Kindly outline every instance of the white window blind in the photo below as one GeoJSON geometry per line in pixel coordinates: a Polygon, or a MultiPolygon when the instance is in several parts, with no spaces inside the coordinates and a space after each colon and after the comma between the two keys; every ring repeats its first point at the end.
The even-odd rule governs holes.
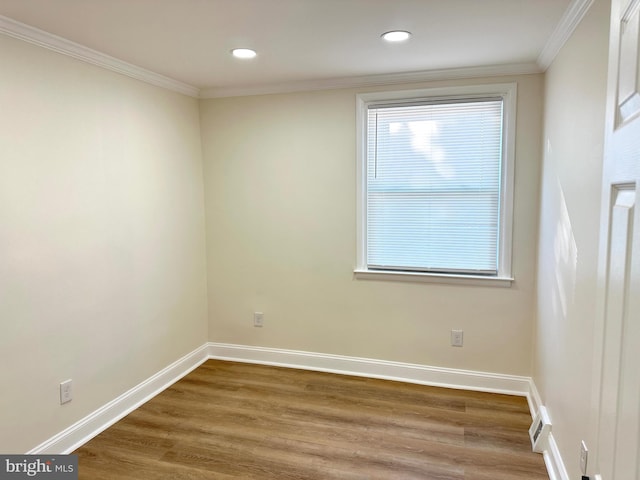
{"type": "Polygon", "coordinates": [[[501,175],[503,148],[503,99],[499,97],[428,101],[405,104],[370,104],[367,109],[366,180],[366,261],[368,269],[497,275],[499,266],[501,175]]]}

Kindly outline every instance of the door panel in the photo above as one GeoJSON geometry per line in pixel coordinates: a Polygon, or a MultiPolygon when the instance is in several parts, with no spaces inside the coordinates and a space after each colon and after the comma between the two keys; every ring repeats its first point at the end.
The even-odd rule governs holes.
{"type": "Polygon", "coordinates": [[[640,406],[637,352],[633,349],[638,339],[637,324],[631,314],[630,281],[636,275],[634,237],[638,237],[635,227],[635,217],[636,192],[635,185],[614,188],[610,220],[609,261],[606,301],[604,350],[606,353],[603,364],[603,386],[601,400],[601,437],[607,441],[601,447],[601,453],[607,460],[601,464],[601,470],[605,478],[624,480],[637,478],[638,464],[638,410],[640,406]]]}
{"type": "Polygon", "coordinates": [[[640,77],[638,55],[640,44],[640,0],[633,0],[627,5],[620,21],[620,55],[618,79],[618,121],[623,122],[636,115],[640,112],[640,87],[639,83],[640,77]]]}
{"type": "Polygon", "coordinates": [[[600,474],[596,478],[604,480],[640,480],[640,209],[636,208],[640,183],[640,0],[612,0],[612,5],[606,141],[603,174],[603,219],[601,225],[602,243],[599,276],[603,302],[602,349],[599,384],[600,388],[597,461],[596,468],[600,474]]]}

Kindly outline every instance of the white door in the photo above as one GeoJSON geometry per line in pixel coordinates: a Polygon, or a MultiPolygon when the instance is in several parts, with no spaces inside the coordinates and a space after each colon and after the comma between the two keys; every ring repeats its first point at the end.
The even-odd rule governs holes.
{"type": "Polygon", "coordinates": [[[640,0],[612,0],[611,34],[608,84],[607,125],[603,178],[603,220],[601,224],[601,239],[599,279],[602,293],[602,356],[600,385],[597,461],[596,467],[603,480],[640,480],[640,207],[640,0]]]}

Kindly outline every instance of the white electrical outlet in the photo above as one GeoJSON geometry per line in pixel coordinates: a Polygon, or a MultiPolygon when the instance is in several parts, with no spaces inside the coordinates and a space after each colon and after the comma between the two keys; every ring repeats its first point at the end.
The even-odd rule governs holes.
{"type": "Polygon", "coordinates": [[[580,456],[580,466],[582,474],[585,475],[587,474],[587,470],[588,450],[585,441],[581,441],[580,456]]]}
{"type": "Polygon", "coordinates": [[[254,327],[263,327],[264,323],[264,314],[261,312],[254,312],[254,327]]]}
{"type": "Polygon", "coordinates": [[[464,346],[463,345],[463,331],[461,330],[451,330],[451,346],[460,347],[464,346]]]}
{"type": "Polygon", "coordinates": [[[72,399],[72,380],[68,379],[60,384],[60,404],[64,404],[70,402],[72,399]]]}

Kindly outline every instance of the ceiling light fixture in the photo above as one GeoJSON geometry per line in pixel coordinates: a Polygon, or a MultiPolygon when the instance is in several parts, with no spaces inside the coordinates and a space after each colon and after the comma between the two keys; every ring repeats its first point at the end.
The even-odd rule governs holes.
{"type": "Polygon", "coordinates": [[[395,30],[397,31],[390,31],[382,34],[381,36],[385,41],[393,43],[402,42],[408,40],[412,33],[405,31],[395,30]]]}
{"type": "Polygon", "coordinates": [[[251,49],[243,48],[236,48],[231,51],[232,55],[237,58],[245,59],[249,59],[254,58],[257,54],[257,52],[251,49]]]}

